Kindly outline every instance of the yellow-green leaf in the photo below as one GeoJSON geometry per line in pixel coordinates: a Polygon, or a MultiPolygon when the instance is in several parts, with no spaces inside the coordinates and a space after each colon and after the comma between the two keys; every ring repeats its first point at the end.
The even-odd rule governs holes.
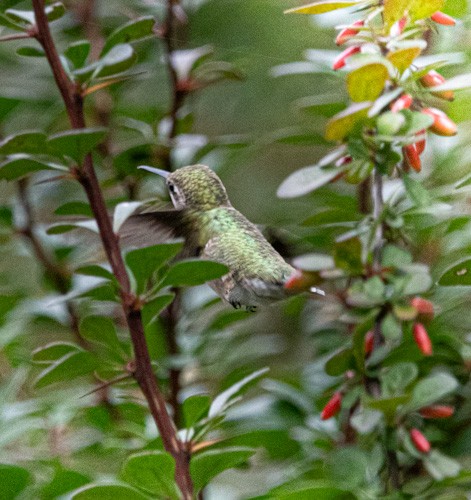
{"type": "Polygon", "coordinates": [[[444,0],[384,0],[384,17],[386,25],[389,27],[406,15],[413,21],[428,17],[438,10],[441,10],[444,4],[444,0]]]}
{"type": "Polygon", "coordinates": [[[364,65],[350,72],[347,78],[347,87],[349,95],[354,102],[372,101],[379,97],[383,90],[388,77],[388,70],[385,65],[379,62],[375,62],[375,63],[364,65]]]}
{"type": "Polygon", "coordinates": [[[423,49],[420,45],[416,45],[410,47],[398,49],[398,50],[391,52],[387,55],[388,60],[398,69],[401,73],[405,71],[421,53],[423,49]]]}
{"type": "Polygon", "coordinates": [[[323,1],[319,2],[316,2],[303,6],[286,10],[285,13],[310,14],[320,14],[352,6],[359,3],[356,1],[323,1]]]}
{"type": "Polygon", "coordinates": [[[357,103],[350,106],[346,109],[332,118],[327,124],[325,136],[328,141],[340,141],[353,130],[353,128],[367,117],[367,113],[372,104],[371,102],[364,102],[360,103],[357,103]]]}

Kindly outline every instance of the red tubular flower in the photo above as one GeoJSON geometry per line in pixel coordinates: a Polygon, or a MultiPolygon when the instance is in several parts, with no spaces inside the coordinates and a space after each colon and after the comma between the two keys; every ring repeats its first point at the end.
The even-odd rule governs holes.
{"type": "Polygon", "coordinates": [[[447,418],[451,417],[454,413],[454,407],[447,405],[434,405],[425,407],[420,410],[420,414],[425,418],[438,419],[443,418],[447,418]]]}
{"type": "Polygon", "coordinates": [[[409,166],[415,170],[416,172],[420,172],[422,167],[420,157],[415,144],[411,144],[403,147],[403,153],[406,160],[409,166]]]}
{"type": "Polygon", "coordinates": [[[350,26],[341,30],[337,36],[335,41],[337,45],[341,45],[343,44],[349,39],[357,34],[360,28],[364,26],[364,22],[363,20],[359,20],[355,22],[350,26]]]}
{"type": "Polygon", "coordinates": [[[321,413],[321,419],[326,420],[331,418],[335,416],[341,410],[342,395],[340,392],[336,392],[327,403],[324,407],[321,413]]]}
{"type": "Polygon", "coordinates": [[[374,347],[374,331],[371,330],[366,333],[364,340],[364,349],[366,356],[370,355],[373,351],[374,347]]]}
{"type": "Polygon", "coordinates": [[[425,356],[429,356],[433,354],[433,349],[432,344],[424,325],[420,323],[415,323],[413,329],[413,333],[415,341],[420,350],[425,356]]]}
{"type": "Polygon", "coordinates": [[[457,125],[442,111],[436,108],[424,108],[421,112],[430,116],[434,119],[434,123],[431,125],[430,130],[438,135],[445,136],[451,136],[456,135],[457,131],[457,125]]]}
{"type": "MultiPolygon", "coordinates": [[[[436,71],[432,70],[420,78],[420,81],[423,86],[427,88],[432,88],[438,86],[446,82],[446,79],[440,74],[436,71]]],[[[444,91],[435,91],[431,90],[434,94],[436,96],[443,99],[450,101],[454,101],[454,93],[452,90],[444,91]]]]}
{"type": "Polygon", "coordinates": [[[410,108],[411,104],[412,104],[413,100],[412,96],[409,94],[404,94],[391,104],[391,108],[390,108],[392,112],[398,112],[402,110],[402,109],[406,109],[410,108]]]}
{"type": "Polygon", "coordinates": [[[408,20],[407,16],[403,16],[400,20],[393,24],[393,25],[390,30],[390,35],[394,37],[398,36],[402,34],[407,24],[408,20]]]}
{"type": "MultiPolygon", "coordinates": [[[[424,138],[422,139],[421,139],[415,143],[416,149],[418,154],[421,155],[425,149],[426,145],[426,139],[424,138]]],[[[418,136],[423,136],[426,134],[426,130],[424,129],[415,134],[418,136]]]]}
{"type": "Polygon", "coordinates": [[[410,305],[416,310],[419,315],[427,316],[427,319],[432,319],[434,315],[434,308],[433,303],[423,298],[419,297],[415,297],[411,300],[410,305]]]}
{"type": "Polygon", "coordinates": [[[346,59],[357,53],[361,50],[360,46],[351,46],[346,49],[337,56],[334,61],[332,67],[335,71],[345,66],[346,62],[346,59]]]}
{"type": "Polygon", "coordinates": [[[452,17],[440,11],[438,11],[433,14],[432,14],[431,18],[435,23],[447,26],[453,26],[456,24],[456,20],[452,17]]]}
{"type": "Polygon", "coordinates": [[[417,450],[422,453],[429,453],[431,449],[431,446],[429,442],[426,438],[418,429],[415,428],[410,431],[410,437],[412,442],[417,450]]]}

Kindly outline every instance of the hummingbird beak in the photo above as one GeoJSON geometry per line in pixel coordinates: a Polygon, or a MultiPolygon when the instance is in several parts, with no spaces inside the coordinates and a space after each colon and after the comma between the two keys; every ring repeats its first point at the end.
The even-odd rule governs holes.
{"type": "Polygon", "coordinates": [[[148,166],[147,166],[142,165],[137,167],[138,169],[142,169],[158,175],[162,177],[167,178],[170,174],[170,172],[160,169],[148,166]]]}

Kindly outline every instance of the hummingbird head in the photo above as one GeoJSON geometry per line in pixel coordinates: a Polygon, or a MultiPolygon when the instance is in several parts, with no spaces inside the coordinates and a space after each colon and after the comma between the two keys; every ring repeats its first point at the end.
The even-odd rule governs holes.
{"type": "Polygon", "coordinates": [[[191,208],[201,210],[208,210],[221,206],[229,206],[230,204],[225,187],[219,177],[208,167],[204,165],[191,165],[179,169],[172,173],[151,167],[145,166],[137,167],[160,175],[165,178],[173,204],[176,209],[191,208]]]}

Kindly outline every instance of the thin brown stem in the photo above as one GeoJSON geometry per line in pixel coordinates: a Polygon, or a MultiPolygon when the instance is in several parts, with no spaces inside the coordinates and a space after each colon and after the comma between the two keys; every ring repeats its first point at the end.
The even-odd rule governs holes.
{"type": "MultiPolygon", "coordinates": [[[[97,223],[104,248],[114,274],[120,286],[121,305],[129,328],[135,356],[136,368],[134,375],[147,401],[151,413],[159,430],[165,449],[174,457],[176,465],[175,478],[185,500],[193,498],[193,487],[189,469],[189,456],[182,442],[178,439],[175,426],[167,411],[164,399],[152,369],[151,361],[145,337],[141,314],[135,295],[131,291],[129,278],[121,254],[117,238],[113,231],[110,219],[108,215],[104,199],[94,168],[92,157],[89,153],[80,168],[76,168],[76,176],[85,191],[97,223]]],[[[44,10],[44,0],[32,0],[37,24],[37,38],[44,50],[55,80],[63,99],[72,128],[76,129],[85,128],[82,96],[79,87],[69,80],[62,66],[52,37],[44,10]]]]}
{"type": "Polygon", "coordinates": [[[0,42],[12,41],[16,40],[27,39],[33,37],[33,34],[27,32],[25,33],[16,33],[8,35],[1,36],[0,38],[0,42]]]}

